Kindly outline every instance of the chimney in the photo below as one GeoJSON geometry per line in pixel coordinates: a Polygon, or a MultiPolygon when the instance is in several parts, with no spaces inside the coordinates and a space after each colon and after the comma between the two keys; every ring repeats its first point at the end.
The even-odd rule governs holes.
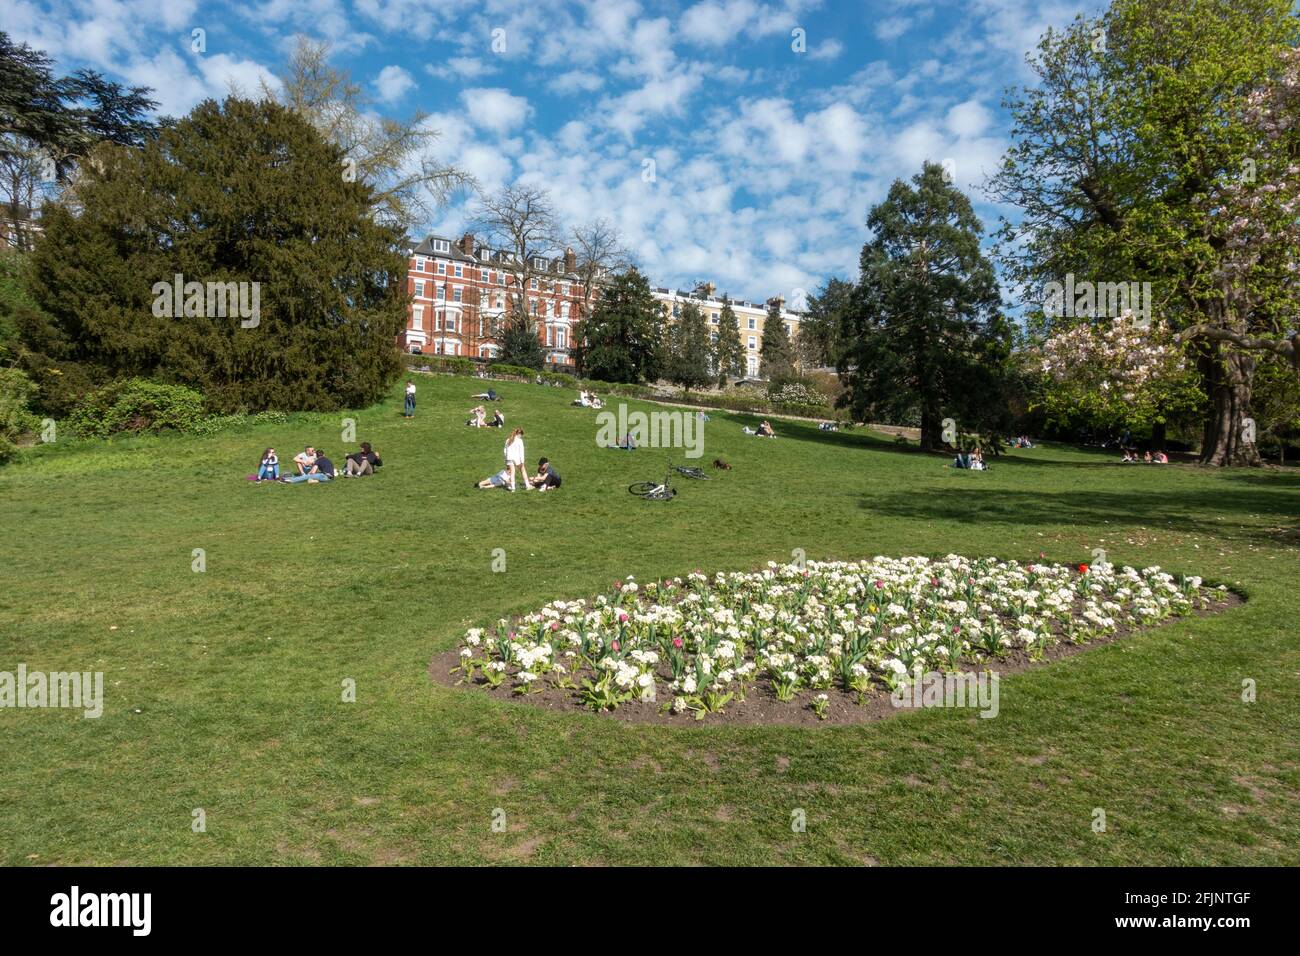
{"type": "Polygon", "coordinates": [[[472,233],[466,232],[463,237],[460,243],[460,249],[465,255],[474,256],[474,237],[472,233]]]}
{"type": "Polygon", "coordinates": [[[779,313],[783,313],[785,310],[785,300],[783,295],[778,295],[767,300],[768,305],[776,304],[779,313]]]}
{"type": "Polygon", "coordinates": [[[571,247],[566,247],[564,254],[564,270],[566,274],[572,274],[576,272],[576,255],[574,251],[571,247]]]}

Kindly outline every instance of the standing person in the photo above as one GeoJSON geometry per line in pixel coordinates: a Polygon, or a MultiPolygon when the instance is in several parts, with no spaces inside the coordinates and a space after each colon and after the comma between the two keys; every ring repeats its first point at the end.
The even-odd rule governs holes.
{"type": "Polygon", "coordinates": [[[404,417],[410,420],[414,416],[416,400],[416,387],[411,379],[407,379],[405,391],[404,417]]]}
{"type": "Polygon", "coordinates": [[[278,458],[274,448],[267,448],[262,457],[257,475],[258,481],[267,480],[275,480],[279,478],[279,469],[278,458]]]}
{"type": "Polygon", "coordinates": [[[506,468],[509,474],[509,487],[512,493],[516,490],[516,483],[515,478],[516,470],[522,476],[525,490],[532,490],[525,465],[526,457],[524,442],[524,430],[516,427],[511,433],[504,447],[504,452],[506,468]]]}

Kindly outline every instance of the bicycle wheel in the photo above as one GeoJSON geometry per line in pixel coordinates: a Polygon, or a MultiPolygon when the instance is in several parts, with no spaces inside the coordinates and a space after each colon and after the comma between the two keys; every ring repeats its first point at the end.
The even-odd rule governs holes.
{"type": "Polygon", "coordinates": [[[646,500],[657,501],[669,501],[676,497],[676,489],[664,486],[642,495],[646,500]]]}
{"type": "Polygon", "coordinates": [[[638,482],[628,486],[628,491],[632,494],[642,497],[646,497],[657,488],[660,487],[659,483],[651,482],[638,482]]]}

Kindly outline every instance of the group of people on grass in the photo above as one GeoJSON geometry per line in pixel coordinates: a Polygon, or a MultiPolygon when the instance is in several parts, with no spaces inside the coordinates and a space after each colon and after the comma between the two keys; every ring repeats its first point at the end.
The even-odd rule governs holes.
{"type": "Polygon", "coordinates": [[[309,445],[292,459],[297,472],[291,475],[281,475],[279,459],[274,446],[264,451],[256,475],[249,477],[258,482],[268,481],[292,484],[307,482],[314,483],[332,480],[340,475],[346,478],[374,475],[376,469],[382,465],[382,461],[369,442],[361,442],[359,451],[346,455],[344,472],[338,473],[335,465],[323,450],[309,445]]]}
{"type": "Polygon", "coordinates": [[[775,438],[776,436],[774,430],[768,421],[764,418],[756,429],[751,429],[747,426],[743,426],[742,430],[744,434],[758,437],[775,438]]]}
{"type": "Polygon", "coordinates": [[[579,397],[572,404],[575,406],[598,409],[603,408],[603,402],[594,392],[590,392],[585,389],[580,390],[579,397]]]}
{"type": "Polygon", "coordinates": [[[1162,450],[1152,453],[1149,449],[1140,457],[1135,449],[1125,448],[1123,458],[1121,463],[1146,463],[1167,464],[1169,461],[1167,454],[1162,450]]]}
{"type": "Polygon", "coordinates": [[[516,476],[522,479],[524,489],[546,491],[561,487],[561,477],[548,458],[543,457],[539,459],[536,473],[529,476],[526,466],[526,453],[524,443],[524,428],[515,428],[505,443],[504,450],[505,467],[493,475],[474,483],[474,487],[479,489],[504,488],[515,493],[517,486],[516,476]]]}
{"type": "Polygon", "coordinates": [[[980,446],[976,446],[968,452],[958,452],[952,463],[952,467],[973,470],[987,470],[980,446]]]}

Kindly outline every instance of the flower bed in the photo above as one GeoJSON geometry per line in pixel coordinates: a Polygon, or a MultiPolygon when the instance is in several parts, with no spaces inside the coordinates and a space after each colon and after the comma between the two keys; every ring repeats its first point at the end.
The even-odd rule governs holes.
{"type": "Polygon", "coordinates": [[[1225,588],[1208,589],[1198,577],[1175,577],[1157,568],[1021,563],[950,555],[940,560],[910,557],[768,566],[759,572],[702,574],[641,585],[629,578],[593,600],[557,601],[515,620],[501,619],[493,629],[473,628],[464,635],[454,671],[462,681],[528,696],[555,691],[597,712],[654,703],[659,714],[690,714],[701,720],[757,692],[786,704],[812,692],[811,708],[823,719],[828,698],[815,692],[835,689],[859,703],[901,688],[920,670],[947,671],[994,668],[997,661],[1040,660],[1054,647],[1086,643],[1229,602],[1225,588]]]}

